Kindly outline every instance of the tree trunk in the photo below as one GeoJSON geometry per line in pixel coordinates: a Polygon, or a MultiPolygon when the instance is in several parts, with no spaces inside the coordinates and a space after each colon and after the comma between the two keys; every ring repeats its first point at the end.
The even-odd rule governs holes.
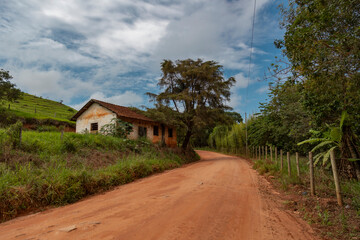
{"type": "Polygon", "coordinates": [[[189,129],[186,133],[182,146],[182,149],[185,150],[187,149],[190,139],[191,135],[192,135],[192,131],[190,130],[189,129]]]}

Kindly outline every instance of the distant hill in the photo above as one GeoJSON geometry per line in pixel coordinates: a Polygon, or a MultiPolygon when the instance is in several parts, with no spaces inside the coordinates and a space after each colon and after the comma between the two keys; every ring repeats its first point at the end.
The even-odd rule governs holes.
{"type": "Polygon", "coordinates": [[[26,119],[32,118],[40,120],[49,119],[65,122],[73,123],[69,119],[78,111],[66,105],[59,102],[39,97],[26,93],[24,93],[21,98],[13,102],[3,102],[1,105],[19,117],[22,117],[26,119]]]}

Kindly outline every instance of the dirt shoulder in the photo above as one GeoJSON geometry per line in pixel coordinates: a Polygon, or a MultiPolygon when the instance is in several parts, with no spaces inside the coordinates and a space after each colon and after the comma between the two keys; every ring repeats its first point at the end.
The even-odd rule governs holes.
{"type": "Polygon", "coordinates": [[[212,152],[198,151],[201,161],[143,179],[119,187],[112,191],[96,196],[91,197],[78,203],[32,215],[15,219],[0,225],[0,235],[2,239],[27,239],[31,238],[40,239],[278,239],[317,239],[308,224],[295,214],[285,210],[278,193],[272,189],[266,179],[258,175],[245,160],[239,158],[212,152]]]}

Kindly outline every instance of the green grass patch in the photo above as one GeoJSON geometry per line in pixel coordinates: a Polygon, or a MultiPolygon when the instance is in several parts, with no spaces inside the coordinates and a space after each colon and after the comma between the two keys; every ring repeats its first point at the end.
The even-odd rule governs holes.
{"type": "Polygon", "coordinates": [[[57,120],[68,120],[78,111],[74,109],[59,102],[35,96],[30,94],[24,93],[21,98],[13,102],[3,102],[1,105],[6,108],[10,106],[10,110],[14,112],[17,115],[23,117],[31,117],[39,119],[44,119],[51,118],[57,120]]]}
{"type": "Polygon", "coordinates": [[[75,202],[86,196],[110,189],[117,185],[124,184],[149,175],[171,169],[199,159],[195,152],[184,153],[179,150],[173,150],[156,146],[147,141],[141,140],[136,141],[100,135],[67,133],[61,138],[60,132],[46,132],[24,131],[21,145],[15,148],[8,145],[9,141],[3,141],[6,137],[5,130],[0,130],[0,220],[4,221],[13,218],[22,213],[40,209],[50,205],[57,206],[75,202]]]}

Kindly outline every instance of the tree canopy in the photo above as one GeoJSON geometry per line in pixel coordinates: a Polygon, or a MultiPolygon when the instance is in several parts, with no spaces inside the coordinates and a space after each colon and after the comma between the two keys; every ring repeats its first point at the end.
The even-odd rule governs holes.
{"type": "MultiPolygon", "coordinates": [[[[358,115],[360,108],[359,102],[360,100],[360,25],[360,5],[358,1],[354,0],[349,0],[345,1],[341,0],[307,0],[305,1],[291,0],[288,8],[281,10],[284,18],[282,24],[286,31],[283,40],[277,42],[290,62],[294,76],[300,76],[304,85],[304,103],[307,108],[311,110],[317,124],[332,123],[337,120],[344,109],[352,116],[358,115]]],[[[358,122],[359,118],[354,122],[358,122]]]]}
{"type": "Polygon", "coordinates": [[[157,109],[164,109],[171,110],[173,116],[185,129],[185,136],[182,145],[183,150],[187,148],[191,137],[196,131],[222,118],[230,118],[223,113],[231,108],[225,104],[230,98],[230,87],[235,83],[235,79],[231,76],[228,80],[223,77],[223,67],[214,61],[208,61],[187,59],[185,60],[178,60],[174,62],[170,60],[164,60],[161,64],[162,76],[158,84],[163,92],[158,94],[148,93],[151,98],[156,101],[157,109]]]}
{"type": "Polygon", "coordinates": [[[12,77],[8,71],[1,69],[0,72],[0,101],[4,100],[13,101],[19,98],[21,93],[21,91],[15,87],[17,86],[9,81],[13,78],[12,77]]]}

